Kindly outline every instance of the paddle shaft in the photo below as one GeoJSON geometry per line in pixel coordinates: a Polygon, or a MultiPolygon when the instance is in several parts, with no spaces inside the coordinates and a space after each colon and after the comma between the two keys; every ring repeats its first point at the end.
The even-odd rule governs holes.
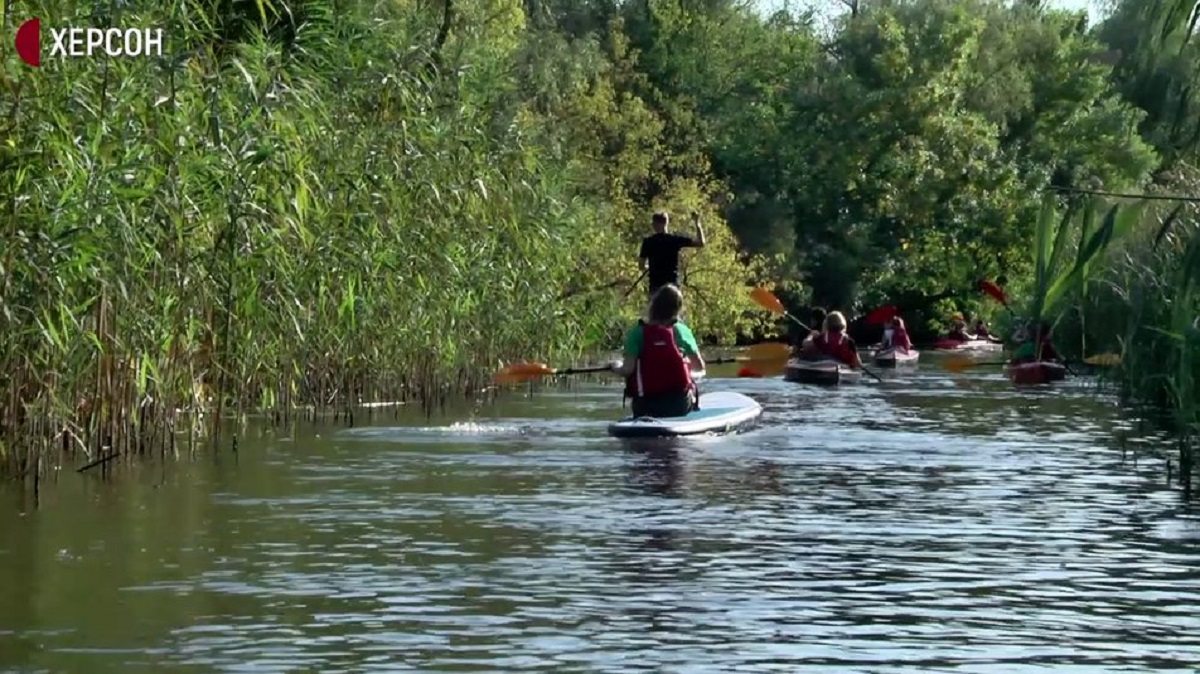
{"type": "Polygon", "coordinates": [[[626,298],[635,290],[648,273],[648,268],[644,268],[641,273],[637,279],[628,289],[624,294],[623,297],[626,298]]]}

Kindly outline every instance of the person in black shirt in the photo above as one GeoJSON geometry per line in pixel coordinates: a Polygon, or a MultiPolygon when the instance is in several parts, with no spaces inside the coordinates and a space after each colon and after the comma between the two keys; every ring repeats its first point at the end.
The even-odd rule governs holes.
{"type": "Polygon", "coordinates": [[[668,233],[669,217],[666,212],[658,212],[653,215],[652,224],[656,233],[642,240],[639,256],[642,268],[648,271],[649,283],[649,294],[651,298],[660,287],[668,284],[679,285],[678,272],[680,250],[688,247],[703,248],[705,244],[705,236],[697,213],[693,213],[692,217],[696,233],[695,239],[689,237],[668,233]]]}

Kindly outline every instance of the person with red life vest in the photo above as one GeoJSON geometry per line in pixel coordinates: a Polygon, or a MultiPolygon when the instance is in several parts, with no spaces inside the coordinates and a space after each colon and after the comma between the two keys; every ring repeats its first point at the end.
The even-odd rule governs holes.
{"type": "Polygon", "coordinates": [[[624,359],[610,364],[612,370],[626,378],[626,395],[632,399],[633,416],[672,417],[684,416],[697,407],[698,391],[691,374],[692,369],[703,370],[705,365],[695,338],[690,328],[679,319],[683,304],[682,294],[677,286],[668,284],[660,287],[651,300],[646,320],[640,320],[626,335],[623,352],[624,359]]]}
{"type": "MultiPolygon", "coordinates": [[[[800,338],[799,342],[793,349],[793,356],[802,357],[805,350],[810,348],[811,343],[815,338],[821,334],[820,329],[810,330],[803,328],[809,331],[800,338]]],[[[826,312],[824,308],[816,307],[811,310],[811,316],[810,325],[823,326],[826,316],[826,312]]]]}
{"type": "Polygon", "coordinates": [[[824,329],[821,334],[805,344],[801,358],[808,360],[832,359],[854,368],[861,368],[862,364],[857,352],[857,348],[853,339],[846,334],[847,323],[843,314],[837,310],[827,314],[824,324],[824,329]]]}
{"type": "Polygon", "coordinates": [[[1014,352],[1011,363],[1016,364],[1031,362],[1053,361],[1055,362],[1063,360],[1052,343],[1052,325],[1047,321],[1040,321],[1018,331],[1017,338],[1019,345],[1014,352]]]}
{"type": "Polygon", "coordinates": [[[904,353],[910,352],[912,348],[912,343],[906,329],[905,323],[901,317],[895,315],[885,329],[881,344],[881,348],[895,348],[904,353]]]}
{"type": "Polygon", "coordinates": [[[967,324],[962,314],[955,314],[951,319],[951,326],[947,336],[948,339],[961,342],[971,341],[975,337],[966,332],[967,324]]]}

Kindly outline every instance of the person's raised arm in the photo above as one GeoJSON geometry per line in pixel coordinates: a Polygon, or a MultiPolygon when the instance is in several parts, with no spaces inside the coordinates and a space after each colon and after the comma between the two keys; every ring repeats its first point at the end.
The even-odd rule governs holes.
{"type": "Polygon", "coordinates": [[[705,247],[706,241],[705,235],[700,221],[700,217],[698,213],[693,212],[692,217],[696,233],[696,247],[701,248],[705,247]]]}

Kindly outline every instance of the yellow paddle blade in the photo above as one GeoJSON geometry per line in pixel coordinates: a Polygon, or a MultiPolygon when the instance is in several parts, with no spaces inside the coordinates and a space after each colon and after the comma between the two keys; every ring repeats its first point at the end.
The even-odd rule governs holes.
{"type": "Polygon", "coordinates": [[[747,348],[742,358],[746,360],[774,360],[781,359],[786,361],[791,355],[791,348],[788,344],[780,342],[766,342],[755,344],[747,348]]]}
{"type": "Polygon", "coordinates": [[[755,287],[750,294],[752,300],[767,310],[777,314],[785,314],[786,310],[780,300],[768,289],[761,287],[755,287]]]}
{"type": "Polygon", "coordinates": [[[1091,365],[1104,366],[1119,366],[1122,361],[1120,354],[1110,353],[1098,354],[1084,359],[1084,363],[1091,365]]]}
{"type": "Polygon", "coordinates": [[[786,364],[792,354],[790,346],[785,343],[775,342],[767,342],[754,345],[748,348],[744,355],[738,357],[737,361],[744,365],[739,371],[739,376],[747,376],[764,377],[782,374],[786,368],[786,364]]]}

